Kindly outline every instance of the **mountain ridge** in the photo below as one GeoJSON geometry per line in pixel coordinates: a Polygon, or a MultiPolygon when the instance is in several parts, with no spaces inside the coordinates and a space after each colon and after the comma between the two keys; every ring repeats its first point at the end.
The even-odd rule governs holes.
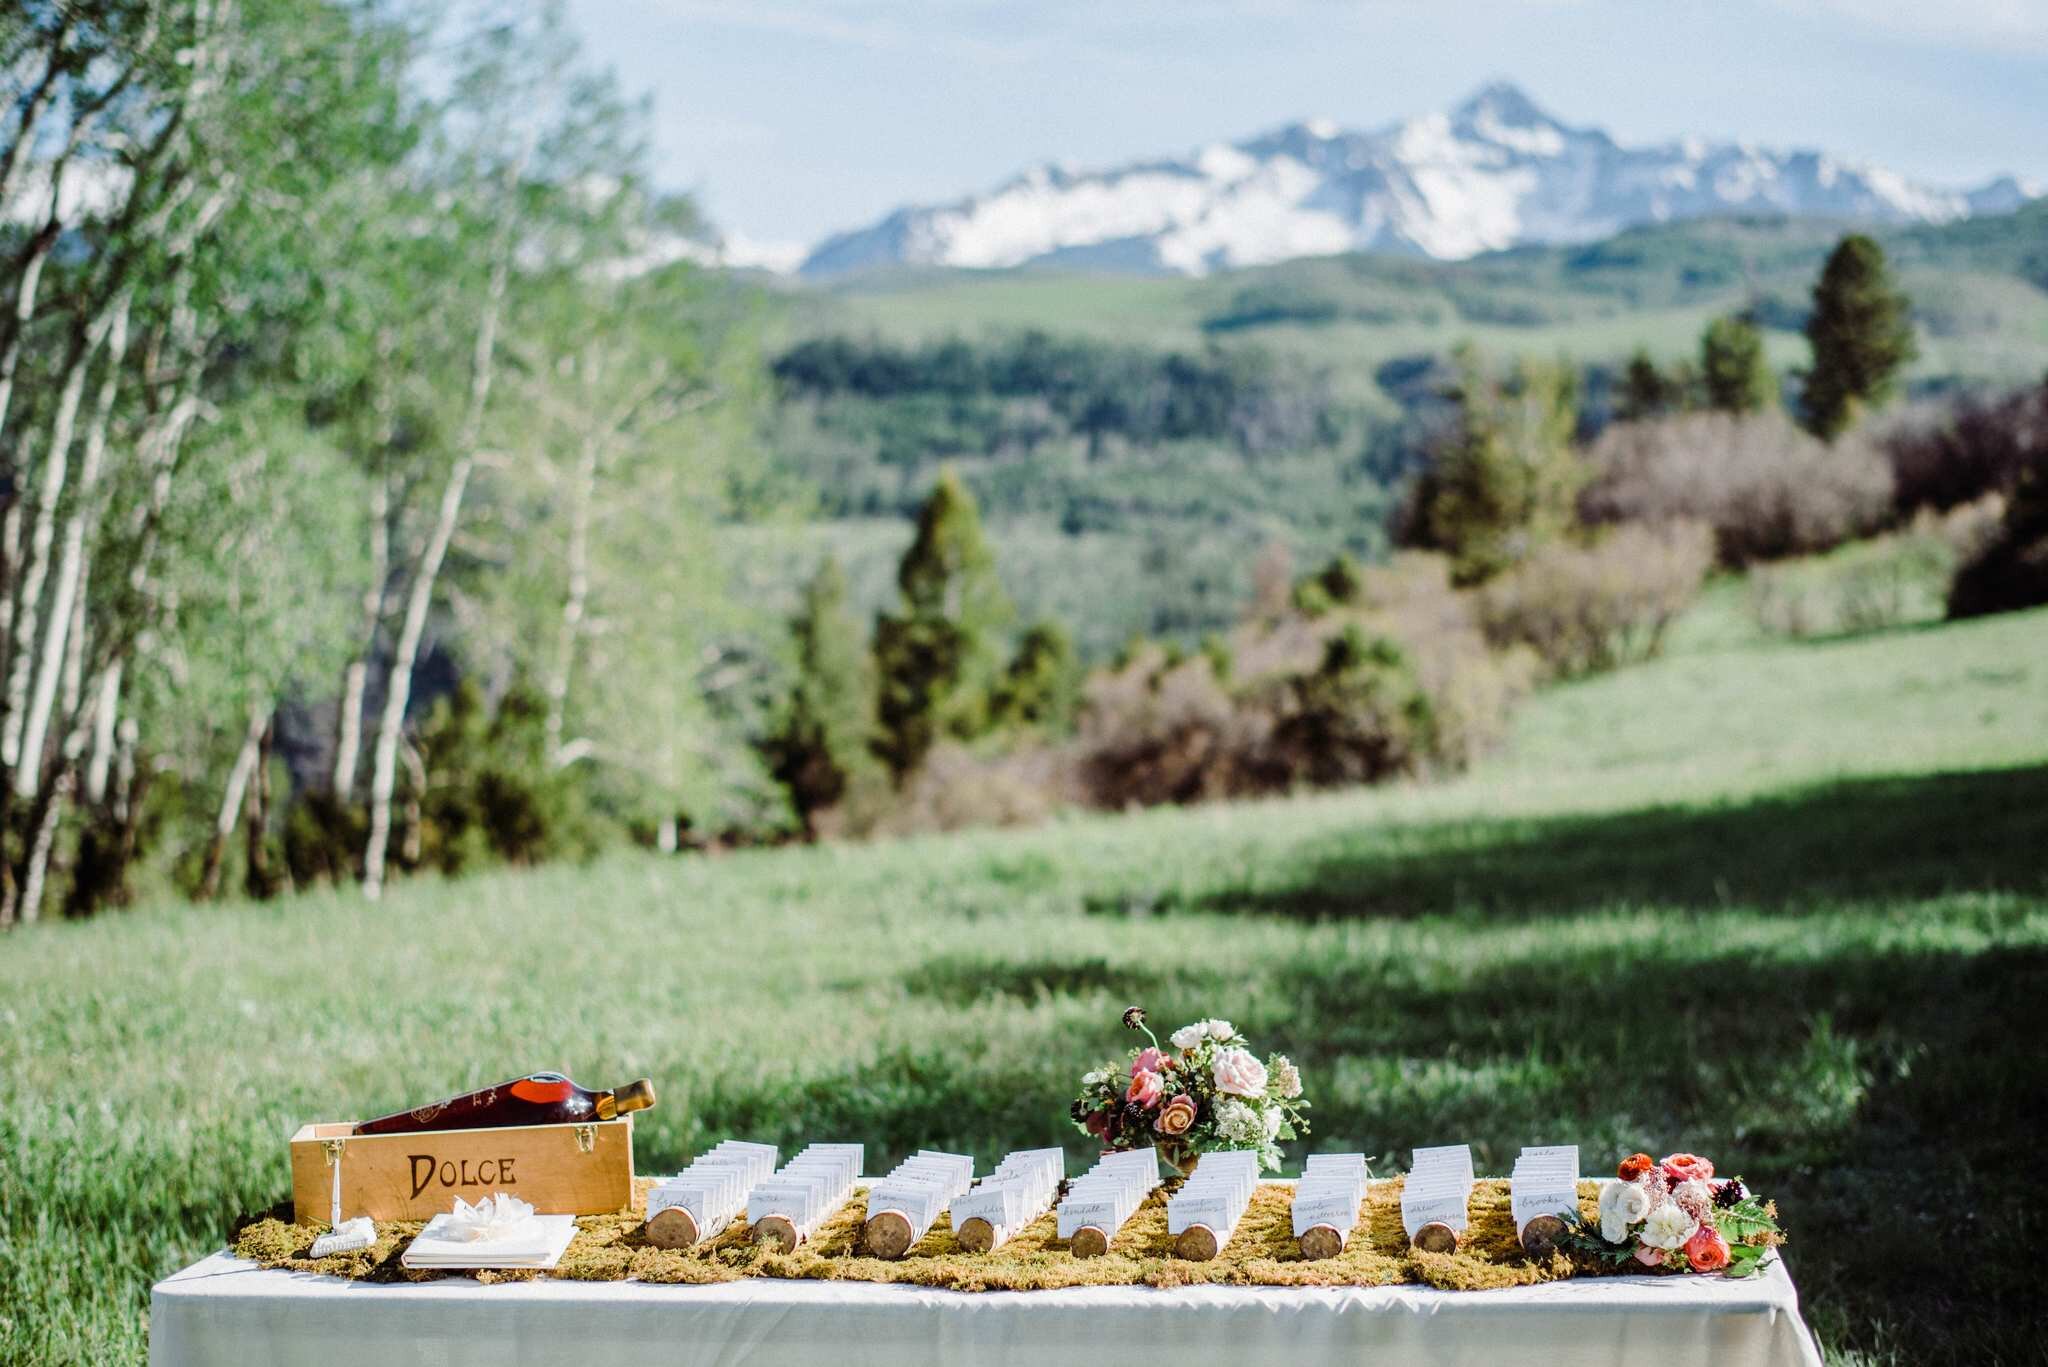
{"type": "Polygon", "coordinates": [[[1775,151],[1752,143],[1686,138],[1656,144],[1624,145],[1602,129],[1565,123],[1510,82],[1492,82],[1446,111],[1418,115],[1369,131],[1344,130],[1327,119],[1299,120],[1234,143],[1211,142],[1182,157],[1150,157],[1095,171],[1041,163],[984,192],[939,205],[903,206],[870,225],[826,238],[804,258],[800,273],[815,280],[904,265],[998,268],[1054,263],[1116,272],[1200,275],[1216,270],[1355,251],[1384,251],[1450,261],[1516,246],[1594,241],[1639,224],[1724,215],[1761,213],[1882,224],[1938,223],[2014,210],[2042,189],[2005,175],[1968,191],[1928,187],[1881,167],[1807,150],[1775,151]]]}

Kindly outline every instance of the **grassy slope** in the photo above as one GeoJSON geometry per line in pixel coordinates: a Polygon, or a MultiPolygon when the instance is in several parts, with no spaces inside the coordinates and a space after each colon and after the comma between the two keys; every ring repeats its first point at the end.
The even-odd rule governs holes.
{"type": "Polygon", "coordinates": [[[1079,1070],[1126,1042],[1114,1012],[1135,999],[1166,1021],[1219,1012],[1301,1061],[1317,1106],[1315,1144],[1401,1157],[1412,1144],[1471,1137],[1486,1171],[1504,1170],[1520,1142],[1579,1142],[1590,1164],[1637,1147],[1703,1149],[1779,1196],[1796,1239],[1790,1254],[1812,1317],[1836,1348],[1909,1361],[2031,1359],[2034,1256],[2045,1204],[2031,1172],[2048,954],[2048,612],[1809,646],[1748,641],[1727,599],[1710,602],[1664,662],[1547,693],[1527,706],[1510,754],[1445,785],[1066,823],[1034,831],[698,860],[615,857],[596,866],[399,887],[383,906],[322,894],[269,905],[145,909],[0,940],[0,1359],[37,1362],[138,1356],[149,1281],[217,1245],[233,1219],[284,1194],[288,1129],[549,1065],[601,1086],[647,1072],[664,1093],[640,1134],[642,1169],[668,1170],[715,1136],[865,1139],[873,1168],[922,1143],[979,1152],[1065,1139],[1063,1096],[1079,1070]]]}

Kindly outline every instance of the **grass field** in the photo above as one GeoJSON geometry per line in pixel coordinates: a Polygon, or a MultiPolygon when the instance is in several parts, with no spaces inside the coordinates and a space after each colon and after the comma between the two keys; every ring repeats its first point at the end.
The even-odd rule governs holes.
{"type": "Polygon", "coordinates": [[[639,1132],[641,1168],[666,1171],[713,1137],[865,1139],[872,1170],[921,1143],[993,1156],[1019,1145],[1068,1141],[1063,1104],[1079,1071],[1127,1044],[1115,1013],[1135,1001],[1166,1022],[1219,1013],[1300,1061],[1316,1108],[1312,1147],[1361,1147],[1394,1168],[1414,1144],[1472,1139],[1483,1170],[1502,1172],[1521,1143],[1580,1143],[1590,1164],[1635,1149],[1701,1149],[1780,1199],[1808,1315],[1843,1361],[2040,1361],[2034,1239],[2048,1230],[2037,1134],[2048,996],[2048,612],[1797,646],[1751,639],[1727,590],[1706,601],[1664,661],[1546,693],[1526,706],[1508,752],[1454,783],[1072,822],[1031,831],[705,859],[613,858],[597,865],[400,887],[380,906],[343,893],[261,905],[149,908],[0,939],[0,1360],[131,1361],[144,1351],[148,1283],[220,1245],[233,1220],[286,1194],[285,1134],[300,1120],[345,1118],[541,1066],[600,1085],[651,1074],[664,1098],[639,1132]]]}

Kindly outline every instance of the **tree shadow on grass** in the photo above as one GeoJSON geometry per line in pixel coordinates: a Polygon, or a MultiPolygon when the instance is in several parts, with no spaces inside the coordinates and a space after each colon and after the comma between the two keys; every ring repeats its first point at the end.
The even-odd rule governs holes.
{"type": "Polygon", "coordinates": [[[2048,765],[1910,777],[1844,780],[1743,801],[1705,806],[1670,805],[1588,816],[1472,821],[1349,832],[1299,846],[1284,869],[1261,868],[1239,885],[1191,894],[1139,889],[1089,901],[1096,912],[1189,911],[1280,915],[1311,920],[1465,914],[1501,917],[1548,915],[1636,903],[1701,910],[1740,905],[1771,911],[1802,911],[1846,901],[1979,892],[2036,892],[2048,884],[2048,765]]]}

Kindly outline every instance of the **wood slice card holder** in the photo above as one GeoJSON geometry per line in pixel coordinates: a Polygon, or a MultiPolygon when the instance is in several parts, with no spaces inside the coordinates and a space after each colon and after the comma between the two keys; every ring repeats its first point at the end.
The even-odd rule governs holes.
{"type": "Polygon", "coordinates": [[[785,1254],[792,1253],[803,1240],[805,1235],[790,1218],[780,1215],[770,1215],[752,1224],[752,1235],[754,1243],[759,1246],[768,1247],[785,1254]]]}
{"type": "Polygon", "coordinates": [[[647,1240],[652,1246],[667,1250],[683,1249],[694,1246],[701,1237],[697,1222],[688,1210],[678,1206],[660,1211],[646,1222],[643,1228],[647,1240]]]}
{"type": "Polygon", "coordinates": [[[1344,1251],[1348,1244],[1349,1232],[1327,1224],[1317,1224],[1304,1231],[1297,1241],[1298,1249],[1304,1259],[1314,1261],[1336,1257],[1344,1251]]]}
{"type": "Polygon", "coordinates": [[[1440,1221],[1430,1221],[1420,1226],[1411,1239],[1411,1245],[1420,1251],[1446,1254],[1455,1252],[1459,1244],[1459,1233],[1447,1223],[1440,1221]]]}
{"type": "Polygon", "coordinates": [[[862,1246],[869,1255],[887,1260],[901,1259],[916,1241],[917,1231],[908,1215],[898,1210],[884,1210],[869,1217],[863,1225],[862,1246]]]}
{"type": "Polygon", "coordinates": [[[1205,1224],[1195,1223],[1184,1230],[1175,1238],[1175,1256],[1187,1260],[1201,1262],[1214,1260],[1221,1250],[1227,1238],[1205,1224]]]}
{"type": "Polygon", "coordinates": [[[978,1216],[967,1218],[955,1232],[956,1243],[967,1253],[982,1254],[991,1251],[997,1244],[996,1227],[988,1220],[978,1216]]]}
{"type": "Polygon", "coordinates": [[[1070,1251],[1074,1257],[1086,1259],[1104,1256],[1108,1253],[1111,1243],[1111,1234],[1096,1225],[1084,1225],[1075,1232],[1070,1241],[1070,1251]]]}
{"type": "Polygon", "coordinates": [[[302,1125],[289,1139],[294,1220],[303,1225],[330,1221],[335,1167],[339,1167],[342,1220],[365,1216],[375,1221],[423,1221],[450,1210],[457,1196],[474,1203],[500,1190],[528,1202],[538,1214],[596,1215],[620,1211],[631,1204],[635,1190],[631,1114],[609,1121],[356,1136],[353,1121],[302,1125]]]}
{"type": "Polygon", "coordinates": [[[1527,1221],[1520,1232],[1520,1241],[1525,1251],[1533,1258],[1546,1258],[1553,1252],[1566,1233],[1567,1226],[1562,1218],[1553,1214],[1539,1214],[1527,1221]]]}

